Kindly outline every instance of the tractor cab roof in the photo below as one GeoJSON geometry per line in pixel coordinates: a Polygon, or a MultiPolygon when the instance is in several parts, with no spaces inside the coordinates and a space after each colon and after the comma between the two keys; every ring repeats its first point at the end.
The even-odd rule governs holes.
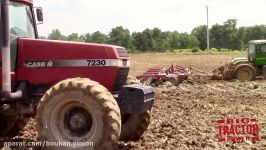
{"type": "Polygon", "coordinates": [[[33,0],[10,0],[12,1],[19,2],[23,2],[29,4],[33,5],[31,4],[33,4],[33,0]]]}
{"type": "Polygon", "coordinates": [[[248,44],[262,44],[266,43],[266,40],[253,40],[248,42],[250,43],[248,44]]]}

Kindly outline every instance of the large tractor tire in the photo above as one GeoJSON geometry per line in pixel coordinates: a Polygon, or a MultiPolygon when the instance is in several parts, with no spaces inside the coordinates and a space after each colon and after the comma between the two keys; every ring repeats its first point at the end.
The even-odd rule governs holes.
{"type": "Polygon", "coordinates": [[[146,131],[149,126],[151,118],[151,112],[149,111],[147,111],[143,113],[133,114],[123,114],[122,117],[122,128],[120,138],[121,141],[134,141],[140,139],[140,138],[145,131],[146,131]]]}
{"type": "MultiPolygon", "coordinates": [[[[122,114],[122,127],[120,137],[119,139],[122,141],[133,141],[138,140],[147,129],[149,126],[151,119],[151,111],[149,110],[143,113],[131,114],[122,114]]],[[[139,80],[132,76],[129,76],[127,79],[127,84],[140,84],[139,80]]]]}
{"type": "Polygon", "coordinates": [[[65,80],[58,83],[48,90],[42,98],[37,110],[36,118],[37,124],[38,138],[42,141],[57,142],[63,144],[69,144],[67,145],[59,145],[53,146],[45,144],[44,149],[55,150],[61,149],[65,150],[104,149],[113,149],[115,144],[119,137],[121,129],[121,121],[120,110],[113,96],[102,86],[98,83],[85,78],[74,78],[65,80]]]}
{"type": "Polygon", "coordinates": [[[243,82],[244,81],[251,81],[255,80],[256,74],[255,68],[253,66],[246,64],[241,64],[236,67],[234,75],[236,79],[237,79],[243,82]]]}

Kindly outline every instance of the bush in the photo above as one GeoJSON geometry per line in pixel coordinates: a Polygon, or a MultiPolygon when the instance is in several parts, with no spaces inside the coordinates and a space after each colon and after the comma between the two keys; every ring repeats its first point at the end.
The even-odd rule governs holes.
{"type": "Polygon", "coordinates": [[[128,53],[133,54],[142,53],[142,52],[138,50],[128,49],[128,53]]]}
{"type": "Polygon", "coordinates": [[[194,53],[199,52],[201,50],[197,47],[195,47],[191,49],[191,52],[194,53]]]}
{"type": "Polygon", "coordinates": [[[211,48],[210,50],[209,48],[209,51],[214,52],[219,52],[219,50],[215,48],[211,48]]]}

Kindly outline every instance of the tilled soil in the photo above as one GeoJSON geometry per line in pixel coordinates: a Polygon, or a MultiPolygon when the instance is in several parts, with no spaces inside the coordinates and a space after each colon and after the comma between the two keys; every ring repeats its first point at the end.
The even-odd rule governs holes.
{"type": "MultiPolygon", "coordinates": [[[[247,82],[243,83],[236,81],[211,80],[203,78],[204,79],[196,79],[191,83],[183,83],[177,86],[172,86],[169,82],[156,88],[156,100],[154,104],[152,116],[152,122],[148,130],[143,135],[140,140],[132,142],[119,142],[117,145],[117,149],[127,150],[128,149],[142,150],[151,149],[161,150],[166,149],[217,149],[266,149],[266,116],[265,112],[266,108],[266,81],[259,80],[252,82],[247,82]],[[217,123],[215,122],[219,119],[225,119],[227,118],[232,118],[236,119],[245,118],[254,118],[258,119],[260,129],[259,132],[260,141],[226,142],[217,142],[218,134],[217,123]]],[[[14,138],[11,138],[17,140],[36,141],[37,134],[35,130],[35,123],[33,118],[31,120],[24,130],[14,138]]],[[[198,64],[194,61],[195,66],[204,70],[205,65],[212,67],[206,67],[206,71],[212,70],[221,65],[221,62],[213,64],[211,60],[208,64],[198,64]]],[[[145,68],[141,70],[133,65],[133,72],[138,71],[138,74],[144,70],[145,68]]],[[[215,60],[217,56],[205,57],[205,56],[201,58],[211,58],[215,60]]],[[[232,56],[226,57],[223,61],[229,60],[232,56]]],[[[140,63],[142,63],[139,59],[135,57],[140,63]]],[[[24,149],[20,147],[15,148],[16,149],[24,149]]],[[[199,61],[201,56],[197,56],[199,61]]],[[[7,138],[6,140],[12,140],[7,138]]]]}
{"type": "Polygon", "coordinates": [[[120,145],[127,145],[123,148],[138,149],[208,149],[266,149],[266,134],[265,130],[266,120],[266,116],[265,112],[266,106],[265,100],[266,96],[266,82],[259,81],[246,83],[242,83],[222,81],[209,81],[208,83],[188,84],[182,84],[177,87],[174,87],[170,85],[164,85],[156,89],[157,93],[155,105],[153,111],[153,121],[149,129],[140,140],[136,142],[123,143],[120,145]],[[218,132],[216,120],[226,118],[232,118],[236,119],[241,118],[257,118],[259,121],[260,132],[259,133],[261,140],[253,142],[249,141],[239,142],[227,142],[221,143],[217,142],[217,136],[218,132]]]}

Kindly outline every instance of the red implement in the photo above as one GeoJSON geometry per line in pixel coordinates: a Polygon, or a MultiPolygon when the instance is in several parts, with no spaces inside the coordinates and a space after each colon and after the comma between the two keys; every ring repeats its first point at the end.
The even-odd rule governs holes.
{"type": "Polygon", "coordinates": [[[137,76],[137,80],[138,79],[141,81],[148,81],[146,80],[153,81],[165,81],[169,78],[174,78],[178,81],[182,81],[187,79],[188,77],[192,72],[192,71],[191,67],[183,67],[176,65],[172,65],[168,68],[164,68],[162,69],[154,68],[150,69],[141,75],[137,76]]]}

